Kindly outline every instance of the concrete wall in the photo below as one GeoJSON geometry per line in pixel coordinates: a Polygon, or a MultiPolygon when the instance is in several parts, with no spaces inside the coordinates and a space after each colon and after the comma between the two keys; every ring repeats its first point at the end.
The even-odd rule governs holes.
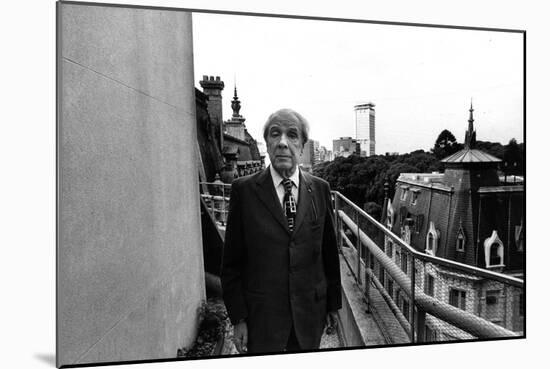
{"type": "Polygon", "coordinates": [[[176,356],[177,349],[192,344],[197,328],[197,309],[205,297],[196,154],[196,133],[191,14],[182,12],[58,4],[58,176],[57,325],[57,365],[107,361],[167,358],[176,356]]]}

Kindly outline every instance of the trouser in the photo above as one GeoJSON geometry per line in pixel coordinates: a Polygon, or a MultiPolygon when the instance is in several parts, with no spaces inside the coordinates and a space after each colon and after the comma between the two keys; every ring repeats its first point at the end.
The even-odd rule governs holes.
{"type": "Polygon", "coordinates": [[[294,325],[292,325],[290,332],[290,333],[286,346],[285,351],[300,351],[301,349],[295,332],[294,325]]]}

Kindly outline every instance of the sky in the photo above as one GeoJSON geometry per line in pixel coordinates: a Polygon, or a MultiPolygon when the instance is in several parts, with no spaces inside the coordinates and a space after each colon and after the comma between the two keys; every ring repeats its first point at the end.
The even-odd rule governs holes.
{"type": "Polygon", "coordinates": [[[355,137],[355,104],[371,101],[376,105],[376,153],[394,152],[405,153],[419,149],[430,150],[442,129],[450,130],[459,142],[463,142],[469,114],[470,102],[473,102],[475,126],[478,140],[506,143],[513,138],[523,143],[523,35],[518,33],[497,32],[326,21],[194,13],[193,24],[195,86],[200,89],[199,83],[203,75],[220,76],[225,83],[223,94],[223,118],[228,120],[232,113],[230,105],[235,82],[242,107],[240,113],[245,117],[247,129],[258,141],[262,141],[262,127],[270,113],[281,108],[291,108],[301,113],[311,123],[310,137],[332,151],[332,139],[348,136],[355,137]]]}

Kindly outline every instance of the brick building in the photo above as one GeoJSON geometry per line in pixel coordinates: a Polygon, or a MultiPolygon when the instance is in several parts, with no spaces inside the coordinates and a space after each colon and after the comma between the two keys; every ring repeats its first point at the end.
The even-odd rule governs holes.
{"type": "MultiPolygon", "coordinates": [[[[476,134],[473,124],[473,107],[471,107],[465,139],[464,149],[442,160],[445,167],[444,173],[402,173],[397,180],[394,198],[385,210],[384,221],[391,230],[418,251],[472,266],[523,278],[525,244],[524,187],[522,181],[511,184],[501,182],[498,173],[500,160],[476,148],[476,134]]],[[[417,284],[427,293],[455,306],[515,331],[523,331],[524,298],[522,290],[505,287],[500,283],[446,269],[432,264],[419,264],[415,266],[417,284]]],[[[407,270],[406,255],[387,239],[385,245],[386,253],[407,270]]],[[[402,310],[408,311],[408,303],[405,296],[397,293],[393,296],[402,310]]],[[[434,336],[438,335],[436,327],[441,323],[434,318],[431,325],[434,336]]],[[[458,333],[453,338],[468,338],[458,333]]]]}

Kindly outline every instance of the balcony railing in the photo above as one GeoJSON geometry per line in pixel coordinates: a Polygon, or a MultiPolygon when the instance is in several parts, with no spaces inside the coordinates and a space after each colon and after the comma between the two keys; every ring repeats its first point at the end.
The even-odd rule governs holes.
{"type": "Polygon", "coordinates": [[[225,226],[227,215],[229,208],[229,202],[231,191],[231,184],[225,184],[221,182],[200,182],[201,194],[202,199],[204,200],[208,210],[212,216],[221,226],[225,226]]]}
{"type": "Polygon", "coordinates": [[[417,251],[364,211],[338,192],[333,191],[333,195],[339,248],[357,284],[362,289],[368,309],[370,304],[371,288],[377,289],[393,312],[412,342],[468,340],[480,338],[520,337],[524,330],[524,284],[522,280],[499,273],[459,263],[417,251]]]}
{"type": "MultiPolygon", "coordinates": [[[[374,308],[372,298],[374,291],[381,297],[411,342],[449,341],[522,336],[524,331],[524,283],[521,279],[445,259],[418,251],[340,193],[332,191],[339,251],[362,294],[368,311],[374,308]]],[[[219,225],[224,226],[229,208],[231,184],[201,182],[201,194],[210,212],[219,225]]]]}

